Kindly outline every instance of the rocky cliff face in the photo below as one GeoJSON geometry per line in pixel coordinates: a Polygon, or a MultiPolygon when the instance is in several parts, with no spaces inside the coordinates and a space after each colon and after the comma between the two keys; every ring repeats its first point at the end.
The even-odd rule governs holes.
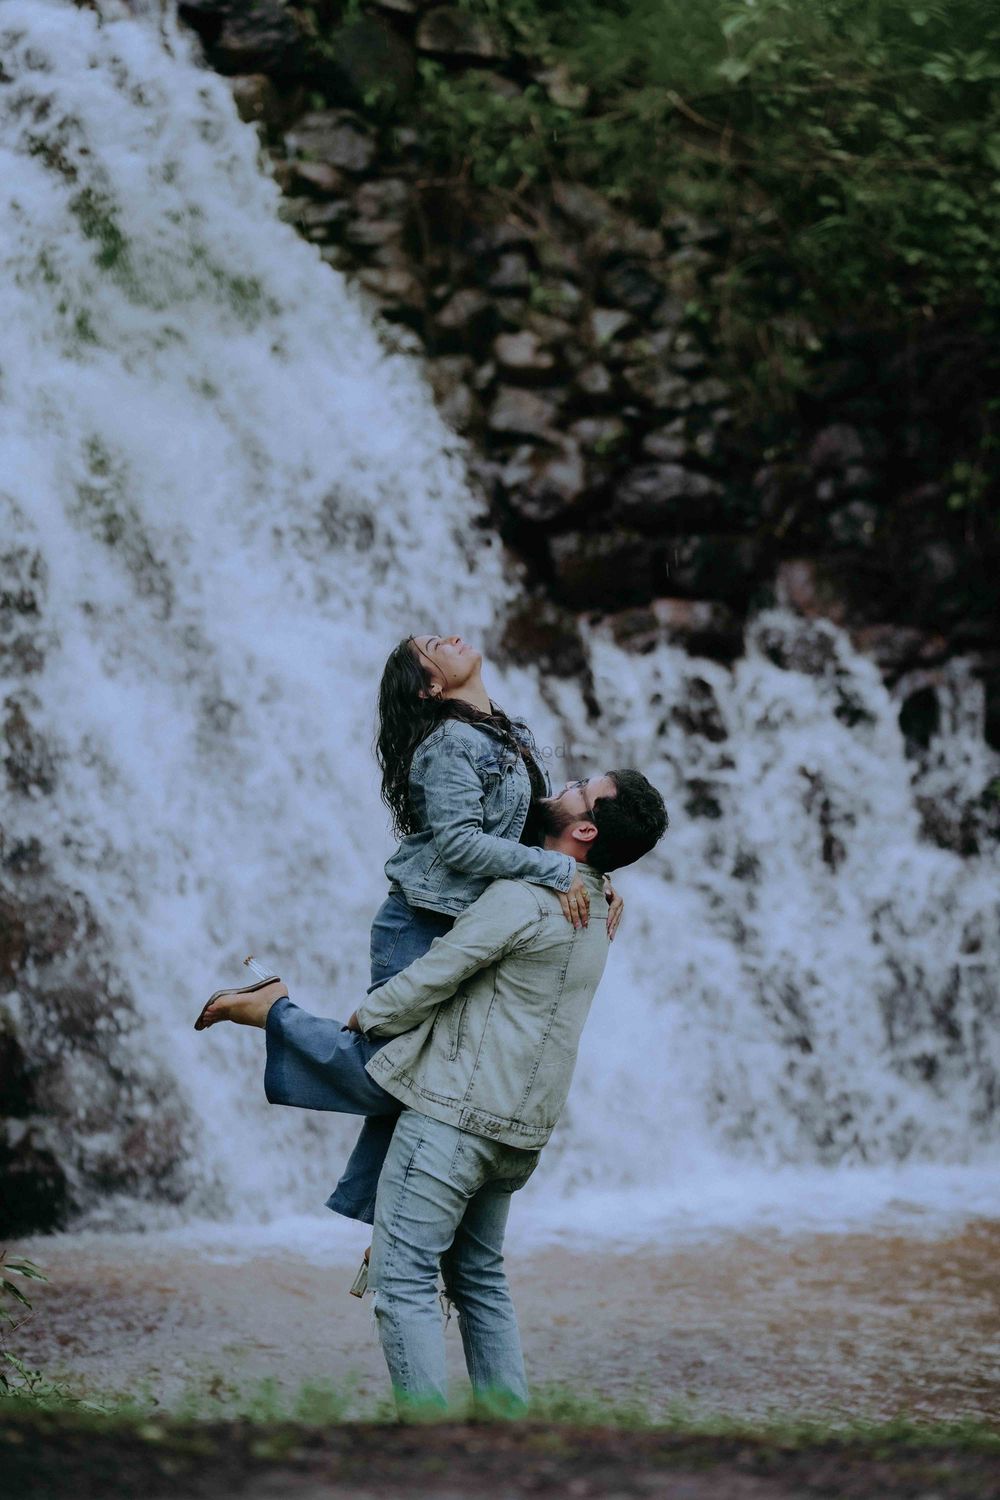
{"type": "Polygon", "coordinates": [[[572,84],[558,71],[543,71],[466,9],[416,0],[385,0],[343,18],[343,8],[190,0],[179,11],[202,38],[208,61],[230,77],[241,113],[258,123],[292,223],[371,298],[389,338],[423,352],[440,411],[468,444],[470,470],[488,494],[497,531],[527,565],[531,603],[511,618],[506,645],[512,660],[540,660],[568,673],[580,668],[576,616],[612,613],[621,643],[670,639],[725,661],[739,655],[747,610],[775,600],[847,626],[892,682],[916,672],[914,692],[934,694],[935,672],[950,654],[972,654],[987,689],[987,740],[1000,746],[1000,668],[993,558],[966,546],[961,516],[946,536],[927,518],[941,491],[974,394],[955,376],[954,333],[935,329],[919,349],[848,326],[823,351],[824,367],[810,402],[774,421],[748,415],[745,391],[704,318],[704,290],[720,272],[726,228],[678,214],[644,225],[580,183],[553,182],[515,197],[477,188],[461,175],[441,176],[405,114],[425,58],[459,73],[473,68],[502,100],[541,84],[555,97],[572,84]],[[364,105],[387,77],[403,107],[387,122],[364,105]]]}
{"type": "MultiPolygon", "coordinates": [[[[0,981],[9,998],[0,1016],[0,1183],[0,1238],[62,1227],[83,1203],[127,1193],[130,1198],[179,1201],[189,1189],[183,1164],[189,1147],[175,1085],[154,1059],[144,1059],[128,1044],[139,1023],[128,984],[107,957],[107,941],[84,895],[53,877],[42,841],[34,836],[13,838],[0,827],[0,981]]],[[[3,758],[4,824],[9,829],[17,802],[18,822],[45,821],[39,810],[56,788],[59,774],[60,747],[36,726],[32,678],[43,669],[48,641],[46,622],[47,580],[43,557],[30,549],[14,547],[0,552],[0,675],[19,684],[4,698],[0,718],[0,754],[3,758]]]]}

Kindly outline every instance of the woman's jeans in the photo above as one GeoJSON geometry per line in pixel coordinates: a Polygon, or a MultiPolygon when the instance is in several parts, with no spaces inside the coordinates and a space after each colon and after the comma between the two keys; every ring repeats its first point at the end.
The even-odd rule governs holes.
{"type": "MultiPolygon", "coordinates": [[[[370,1078],[364,1066],[385,1042],[371,1041],[333,1019],[313,1016],[284,997],[269,1008],[266,1027],[265,1095],[271,1103],[366,1116],[365,1122],[341,1180],[326,1205],[342,1215],[373,1223],[378,1182],[401,1104],[370,1078]]],[[[376,914],[371,931],[371,992],[426,952],[435,938],[451,929],[454,917],[410,906],[400,892],[392,890],[376,914]]]]}
{"type": "Polygon", "coordinates": [[[435,1289],[439,1264],[447,1295],[457,1310],[469,1377],[477,1400],[498,1412],[513,1415],[525,1407],[528,1395],[518,1326],[503,1267],[502,1246],[512,1193],[529,1180],[541,1152],[521,1149],[474,1135],[406,1108],[398,1118],[379,1183],[369,1278],[381,1340],[401,1415],[444,1406],[447,1399],[444,1326],[435,1289]]]}

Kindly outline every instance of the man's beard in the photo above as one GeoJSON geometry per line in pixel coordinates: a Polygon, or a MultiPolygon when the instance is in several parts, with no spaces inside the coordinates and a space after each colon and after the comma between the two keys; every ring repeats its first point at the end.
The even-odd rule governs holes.
{"type": "Polygon", "coordinates": [[[578,821],[569,811],[563,808],[557,798],[535,800],[531,806],[532,821],[534,828],[541,839],[548,837],[558,838],[573,822],[578,821]]]}

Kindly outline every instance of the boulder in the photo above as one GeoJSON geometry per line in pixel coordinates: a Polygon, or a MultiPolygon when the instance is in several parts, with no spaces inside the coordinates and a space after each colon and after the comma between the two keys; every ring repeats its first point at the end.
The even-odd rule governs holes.
{"type": "Polygon", "coordinates": [[[495,324],[495,310],[491,301],[484,293],[471,288],[464,288],[457,291],[440,307],[435,315],[436,328],[447,338],[457,339],[467,345],[481,338],[486,338],[495,324]]]}
{"type": "Polygon", "coordinates": [[[472,388],[474,366],[472,360],[463,355],[442,357],[428,362],[427,371],[434,394],[436,403],[443,420],[457,431],[466,433],[477,424],[483,414],[472,388]]]}
{"type": "Polygon", "coordinates": [[[591,343],[600,348],[616,339],[620,335],[630,330],[634,323],[634,319],[630,313],[620,308],[596,307],[591,310],[586,321],[586,331],[591,343]]]}
{"type": "Polygon", "coordinates": [[[650,315],[663,298],[665,290],[663,284],[641,259],[625,257],[611,261],[604,269],[601,278],[601,289],[608,302],[626,309],[640,318],[650,315]]]}
{"type": "Polygon", "coordinates": [[[563,440],[555,450],[525,445],[519,448],[502,471],[501,480],[509,507],[522,518],[535,524],[548,522],[563,515],[579,502],[586,489],[586,468],[580,447],[570,440],[563,440]]]}
{"type": "Polygon", "coordinates": [[[683,419],[676,419],[670,423],[647,433],[643,438],[642,447],[643,454],[662,463],[674,464],[688,456],[691,446],[685,434],[685,425],[683,419]]]}
{"type": "Polygon", "coordinates": [[[418,328],[422,326],[426,298],[423,286],[411,272],[403,268],[374,268],[363,269],[357,280],[365,291],[381,304],[383,315],[395,322],[405,323],[418,328]]]}
{"type": "Polygon", "coordinates": [[[600,230],[617,222],[618,216],[616,211],[607,199],[581,182],[567,182],[557,181],[550,186],[551,197],[562,214],[577,228],[589,232],[600,230]]]}
{"type": "Polygon", "coordinates": [[[354,212],[360,218],[385,221],[391,219],[405,221],[412,204],[413,192],[410,184],[403,178],[388,177],[364,182],[359,186],[354,196],[354,212]]]}
{"type": "Polygon", "coordinates": [[[293,11],[279,0],[255,0],[252,5],[240,0],[180,0],[178,17],[198,33],[211,66],[223,74],[266,74],[270,76],[292,76],[302,67],[304,53],[304,38],[293,11]]]}
{"type": "Polygon", "coordinates": [[[667,549],[667,574],[672,592],[698,599],[717,599],[741,610],[747,606],[757,584],[758,548],[753,539],[742,535],[716,534],[674,536],[667,549]]]}
{"type": "Polygon", "coordinates": [[[866,453],[864,442],[858,430],[848,424],[834,423],[821,430],[814,438],[809,448],[808,462],[816,470],[827,470],[842,471],[850,465],[862,462],[866,453]]]}
{"type": "Polygon", "coordinates": [[[285,135],[286,148],[294,155],[337,167],[353,175],[360,175],[369,169],[375,157],[376,147],[373,135],[366,123],[358,116],[347,110],[319,110],[304,114],[285,135]]]}
{"type": "Polygon", "coordinates": [[[647,601],[658,589],[664,578],[663,553],[650,545],[649,539],[635,532],[595,530],[565,533],[551,537],[550,544],[554,589],[558,602],[577,610],[613,610],[647,601]]]}
{"type": "Polygon", "coordinates": [[[358,108],[367,108],[372,96],[388,95],[392,99],[407,100],[412,94],[416,80],[416,59],[413,47],[385,18],[368,14],[356,16],[333,30],[324,38],[323,55],[325,63],[320,80],[328,97],[336,97],[358,108]]]}
{"type": "Polygon", "coordinates": [[[636,399],[658,411],[685,411],[692,405],[690,382],[686,378],[656,360],[626,367],[622,373],[627,388],[636,399]]]}
{"type": "MultiPolygon", "coordinates": [[[[728,663],[737,658],[743,651],[743,630],[739,620],[730,608],[718,601],[675,598],[656,598],[645,607],[623,611],[611,617],[610,625],[615,641],[625,649],[644,655],[664,643],[681,646],[692,655],[708,657],[728,663]]],[[[725,731],[719,734],[714,727],[703,726],[696,731],[711,739],[725,738],[725,731]]]]}
{"type": "Polygon", "coordinates": [[[859,627],[852,632],[852,641],[857,649],[874,660],[885,678],[892,684],[903,672],[916,667],[937,665],[944,660],[947,653],[947,638],[943,635],[886,622],[859,627]]]}
{"type": "Polygon", "coordinates": [[[290,188],[304,189],[308,192],[339,197],[346,195],[350,191],[351,181],[349,176],[337,167],[325,162],[297,161],[287,163],[290,177],[290,188]]]}
{"type": "MultiPolygon", "coordinates": [[[[588,679],[589,668],[577,621],[571,613],[555,605],[543,596],[533,595],[520,601],[505,622],[500,647],[501,661],[538,670],[548,677],[588,679]]],[[[552,749],[554,758],[557,753],[556,747],[547,747],[552,749]]]]}
{"type": "Polygon", "coordinates": [[[505,56],[505,49],[492,26],[483,18],[458,6],[437,6],[425,13],[417,25],[416,44],[419,51],[465,61],[495,61],[505,56]]]}
{"type": "Polygon", "coordinates": [[[239,75],[232,79],[231,87],[238,114],[244,122],[258,124],[271,129],[279,127],[285,115],[278,92],[270,78],[262,74],[239,75]]]}
{"type": "Polygon", "coordinates": [[[497,365],[502,372],[513,374],[523,380],[544,380],[551,375],[555,365],[555,359],[551,352],[545,348],[537,334],[529,329],[520,332],[500,334],[494,342],[493,351],[497,365]]]}
{"type": "Polygon", "coordinates": [[[487,424],[492,433],[543,439],[551,435],[558,420],[559,402],[554,396],[543,395],[521,388],[501,385],[487,416],[487,424]]]}
{"type": "Polygon", "coordinates": [[[4,1184],[0,1198],[0,1240],[17,1239],[33,1233],[50,1233],[65,1226],[70,1212],[70,1192],[66,1173],[54,1154],[40,1138],[37,1130],[20,1121],[8,1119],[0,1128],[0,1183],[4,1184]]]}
{"type": "Polygon", "coordinates": [[[628,440],[629,430],[625,422],[619,417],[612,415],[598,415],[579,419],[570,426],[569,433],[585,449],[591,451],[599,457],[620,450],[628,440]]]}
{"type": "Polygon", "coordinates": [[[22,700],[11,695],[4,702],[5,713],[0,740],[5,749],[4,763],[10,787],[28,797],[37,793],[50,794],[56,787],[56,759],[44,738],[30,722],[22,700]]]}
{"type": "Polygon", "coordinates": [[[626,525],[644,531],[661,532],[689,524],[696,526],[718,521],[721,516],[725,492],[721,484],[707,476],[674,463],[651,463],[637,466],[627,471],[615,485],[612,513],[626,525]]]}
{"type": "Polygon", "coordinates": [[[492,291],[500,293],[525,292],[529,289],[531,281],[531,267],[526,257],[518,251],[509,251],[502,254],[497,265],[487,276],[486,285],[492,291]]]}
{"type": "Polygon", "coordinates": [[[585,365],[575,373],[575,382],[580,391],[595,401],[611,396],[614,389],[613,377],[605,365],[597,362],[593,362],[585,365]]]}

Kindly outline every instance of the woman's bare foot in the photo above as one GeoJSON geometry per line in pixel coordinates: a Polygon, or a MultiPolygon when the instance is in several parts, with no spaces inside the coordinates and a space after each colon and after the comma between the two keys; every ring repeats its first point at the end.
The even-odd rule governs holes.
{"type": "Polygon", "coordinates": [[[276,979],[256,989],[251,994],[241,994],[236,991],[222,995],[205,1007],[200,1018],[200,1029],[204,1029],[218,1021],[228,1020],[238,1024],[264,1028],[269,1009],[277,1000],[288,996],[287,986],[281,981],[276,979]]]}

